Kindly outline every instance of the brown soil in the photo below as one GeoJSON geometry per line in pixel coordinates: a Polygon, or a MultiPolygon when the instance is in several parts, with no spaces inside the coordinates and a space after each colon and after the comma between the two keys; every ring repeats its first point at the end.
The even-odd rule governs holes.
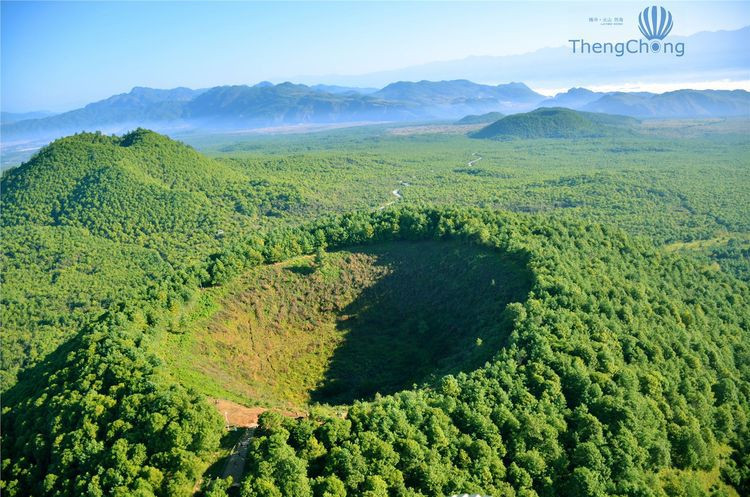
{"type": "MultiPolygon", "coordinates": [[[[258,426],[258,417],[269,408],[261,407],[247,407],[225,399],[211,399],[210,401],[225,418],[230,426],[253,428],[258,426]]],[[[278,410],[282,415],[289,417],[298,417],[305,416],[305,412],[297,412],[278,410]]]]}

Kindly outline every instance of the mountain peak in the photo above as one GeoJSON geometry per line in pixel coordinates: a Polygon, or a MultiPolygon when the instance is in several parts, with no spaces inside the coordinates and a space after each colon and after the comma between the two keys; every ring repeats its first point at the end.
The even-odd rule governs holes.
{"type": "Polygon", "coordinates": [[[526,83],[520,82],[508,82],[510,83],[501,84],[503,83],[496,85],[499,87],[513,88],[526,89],[530,90],[532,89],[525,84],[526,83]]]}
{"type": "Polygon", "coordinates": [[[596,93],[586,88],[582,87],[574,87],[572,88],[571,88],[565,92],[558,93],[558,95],[566,94],[571,95],[588,95],[596,93]]]}

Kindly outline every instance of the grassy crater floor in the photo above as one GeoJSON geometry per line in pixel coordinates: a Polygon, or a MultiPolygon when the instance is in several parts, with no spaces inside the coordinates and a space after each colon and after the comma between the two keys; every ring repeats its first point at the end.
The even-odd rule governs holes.
{"type": "Polygon", "coordinates": [[[500,253],[456,242],[396,242],[328,253],[320,260],[315,257],[300,257],[278,264],[256,268],[223,287],[206,291],[204,315],[194,321],[188,334],[173,339],[172,354],[191,355],[190,360],[182,362],[181,379],[210,395],[230,397],[245,402],[279,406],[300,406],[312,403],[344,404],[431,381],[445,374],[479,367],[500,348],[512,325],[504,311],[508,303],[524,299],[530,286],[530,273],[521,263],[500,253]]]}

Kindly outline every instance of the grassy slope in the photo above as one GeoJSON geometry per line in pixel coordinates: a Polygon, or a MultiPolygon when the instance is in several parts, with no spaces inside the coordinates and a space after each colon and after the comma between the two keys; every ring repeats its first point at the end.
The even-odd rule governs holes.
{"type": "Polygon", "coordinates": [[[478,367],[498,349],[507,329],[501,314],[509,301],[522,299],[529,286],[528,275],[513,262],[495,254],[462,244],[433,242],[401,243],[330,253],[319,268],[309,256],[250,271],[223,288],[206,291],[206,304],[186,336],[171,336],[159,347],[177,376],[209,394],[274,405],[300,406],[311,401],[339,403],[372,396],[376,390],[386,394],[431,379],[432,375],[478,367]]]}

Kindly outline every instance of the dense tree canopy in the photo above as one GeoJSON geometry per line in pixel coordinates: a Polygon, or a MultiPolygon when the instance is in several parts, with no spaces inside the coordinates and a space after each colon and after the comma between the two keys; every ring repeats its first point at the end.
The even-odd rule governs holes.
{"type": "MultiPolygon", "coordinates": [[[[324,495],[327,487],[342,484],[347,493],[359,496],[382,486],[391,495],[439,495],[462,491],[480,491],[494,495],[678,495],[691,478],[670,478],[674,471],[698,472],[720,465],[739,492],[747,490],[745,448],[748,420],[749,294],[746,286],[692,262],[663,254],[646,242],[630,240],[620,232],[601,228],[469,211],[404,211],[370,216],[346,216],[338,223],[318,226],[295,241],[261,246],[272,260],[314,244],[315,233],[334,245],[393,239],[458,237],[506,251],[528,251],[536,282],[527,301],[515,308],[515,329],[509,343],[487,366],[470,374],[444,378],[440,385],[354,405],[345,421],[327,418],[283,422],[271,416],[264,420],[251,452],[255,457],[243,491],[248,495],[324,495]],[[720,458],[726,445],[733,447],[732,458],[720,458]]],[[[222,260],[236,260],[228,254],[214,262],[212,275],[222,260]]]]}
{"type": "Polygon", "coordinates": [[[159,295],[166,302],[169,291],[163,281],[220,248],[226,239],[251,230],[300,204],[299,194],[293,188],[252,179],[222,163],[206,158],[191,148],[147,130],[137,130],[121,137],[85,133],[63,138],[42,149],[31,161],[2,175],[0,206],[0,268],[3,274],[2,317],[4,332],[0,378],[4,389],[13,383],[17,369],[37,361],[74,333],[87,319],[94,318],[114,303],[159,295]]]}
{"type": "Polygon", "coordinates": [[[156,359],[144,350],[143,318],[119,313],[104,316],[44,361],[26,372],[20,383],[5,395],[3,418],[3,488],[6,495],[174,496],[188,494],[204,468],[202,458],[216,448],[224,423],[217,412],[199,397],[177,385],[167,384],[158,376],[156,359]]]}
{"type": "MultiPolygon", "coordinates": [[[[319,415],[294,421],[267,414],[250,450],[249,474],[242,486],[244,495],[439,495],[457,491],[478,491],[494,495],[680,495],[691,480],[676,474],[692,475],[721,465],[725,480],[741,492],[747,491],[748,378],[750,294],[746,285],[679,256],[666,255],[647,242],[630,239],[618,231],[594,226],[471,210],[405,210],[343,216],[300,229],[277,231],[252,239],[209,260],[206,272],[197,269],[194,277],[216,284],[252,265],[315,251],[317,246],[339,247],[385,240],[445,238],[486,245],[501,252],[526,253],[535,281],[528,300],[513,307],[515,326],[507,345],[487,365],[471,373],[445,377],[435,385],[355,404],[344,419],[319,415]]],[[[4,419],[5,473],[19,479],[7,488],[43,488],[47,494],[73,495],[78,484],[167,495],[178,490],[164,483],[189,481],[200,453],[211,446],[211,430],[219,427],[203,406],[175,387],[158,387],[151,365],[132,336],[116,330],[136,327],[143,320],[134,312],[131,321],[119,315],[104,319],[71,344],[67,359],[54,374],[35,367],[22,385],[37,384],[33,396],[13,395],[4,419]],[[166,479],[135,471],[109,479],[110,463],[128,473],[113,455],[92,462],[90,454],[142,452],[143,467],[155,467],[166,479]],[[176,432],[153,428],[172,417],[176,432]],[[78,423],[47,423],[54,416],[77,419],[78,423]],[[56,442],[70,441],[70,453],[56,442]],[[83,443],[99,443],[94,449],[83,449],[83,443]]]]}
{"type": "Polygon", "coordinates": [[[156,246],[172,258],[180,259],[180,254],[173,250],[196,246],[217,247],[217,233],[249,226],[258,214],[266,215],[281,212],[298,200],[297,192],[287,187],[271,187],[268,183],[252,181],[244,174],[223,163],[207,158],[189,147],[147,130],[140,129],[119,137],[89,132],[60,139],[43,149],[27,163],[2,175],[3,194],[0,221],[4,227],[26,224],[82,227],[94,234],[117,241],[134,242],[148,246],[156,246]]]}
{"type": "MultiPolygon", "coordinates": [[[[179,336],[206,287],[228,284],[251,268],[317,252],[319,271],[326,265],[326,251],[375,243],[430,240],[476,245],[519,264],[531,281],[527,298],[496,310],[498,319],[510,319],[509,334],[478,370],[437,378],[403,391],[354,404],[343,418],[322,409],[296,421],[265,413],[251,447],[241,494],[249,496],[428,496],[470,491],[498,496],[732,496],[750,493],[750,289],[730,273],[746,278],[747,242],[747,175],[737,143],[724,155],[722,141],[698,144],[716,155],[716,173],[707,176],[696,147],[681,157],[678,145],[665,142],[552,144],[540,141],[531,152],[523,145],[488,143],[483,162],[469,167],[453,141],[394,139],[381,154],[322,151],[217,161],[151,132],[139,130],[119,138],[87,133],[59,140],[19,168],[3,174],[0,224],[2,231],[2,491],[9,495],[120,495],[163,496],[190,495],[215,452],[223,423],[201,394],[181,386],[179,376],[156,358],[166,337],[179,336]],[[582,172],[570,164],[606,145],[613,168],[582,172]],[[384,169],[398,172],[403,203],[384,209],[373,183],[388,193],[395,187],[382,178],[384,169]],[[679,253],[700,237],[708,244],[700,249],[726,269],[679,253]],[[650,170],[634,166],[639,153],[648,155],[650,170]],[[418,203],[450,204],[455,207],[414,207],[418,203]],[[562,171],[537,169],[550,161],[562,171]],[[670,242],[677,254],[658,246],[670,242]],[[303,217],[319,219],[298,226],[303,217]]],[[[215,479],[205,485],[207,495],[224,495],[227,482],[215,479]]],[[[355,136],[359,147],[371,147],[371,139],[355,136]]]]}

